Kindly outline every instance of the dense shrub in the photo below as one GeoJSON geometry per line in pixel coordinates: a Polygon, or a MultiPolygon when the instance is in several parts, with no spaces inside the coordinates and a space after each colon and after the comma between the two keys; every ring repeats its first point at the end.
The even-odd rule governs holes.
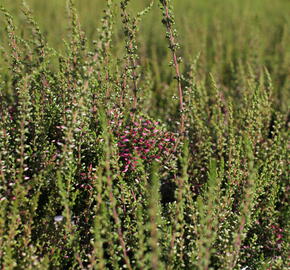
{"type": "MultiPolygon", "coordinates": [[[[22,6],[26,27],[19,32],[10,13],[1,5],[1,13],[6,25],[6,39],[2,44],[3,66],[0,75],[0,264],[3,269],[287,269],[289,245],[288,241],[289,219],[288,197],[289,192],[287,159],[290,153],[287,145],[289,117],[285,108],[289,78],[289,54],[286,34],[290,21],[273,20],[274,29],[279,28],[283,33],[269,32],[269,37],[244,35],[249,28],[240,22],[237,34],[233,29],[221,30],[214,20],[199,30],[202,34],[193,38],[202,40],[203,45],[194,60],[179,45],[172,0],[159,0],[161,29],[156,19],[157,3],[151,3],[138,13],[128,0],[117,2],[108,0],[98,32],[98,39],[91,48],[81,27],[73,0],[68,0],[70,36],[63,49],[54,49],[49,46],[28,6],[24,2],[22,6]],[[155,40],[139,33],[142,21],[154,14],[154,28],[163,30],[164,40],[155,40]],[[241,44],[237,45],[233,38],[237,36],[241,44]],[[144,36],[147,41],[145,48],[141,41],[144,36]],[[171,69],[164,64],[169,58],[171,69]],[[255,39],[264,49],[256,47],[255,39]]],[[[250,12],[241,0],[231,6],[236,11],[250,12]]],[[[204,8],[201,0],[198,9],[213,12],[211,5],[204,8]]],[[[233,16],[227,5],[221,14],[233,16]]],[[[181,34],[191,32],[184,23],[181,34]]],[[[268,1],[262,9],[266,14],[270,6],[268,1]]],[[[182,1],[179,6],[190,5],[191,1],[182,1]]],[[[267,20],[262,16],[260,24],[267,24],[267,20]]]]}

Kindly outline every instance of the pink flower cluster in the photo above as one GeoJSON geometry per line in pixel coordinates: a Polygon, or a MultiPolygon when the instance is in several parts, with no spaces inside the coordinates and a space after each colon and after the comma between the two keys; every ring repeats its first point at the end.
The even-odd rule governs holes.
{"type": "Polygon", "coordinates": [[[276,244],[278,245],[282,243],[283,239],[283,231],[284,233],[283,229],[276,225],[271,225],[271,227],[276,238],[276,244]]]}
{"type": "Polygon", "coordinates": [[[173,133],[162,130],[160,123],[156,121],[152,121],[144,118],[135,116],[135,120],[124,123],[121,121],[117,121],[119,125],[115,125],[114,132],[118,140],[118,145],[120,158],[123,164],[122,172],[132,171],[135,169],[139,159],[143,160],[145,164],[152,162],[154,160],[161,162],[173,152],[176,141],[176,139],[173,133]]]}

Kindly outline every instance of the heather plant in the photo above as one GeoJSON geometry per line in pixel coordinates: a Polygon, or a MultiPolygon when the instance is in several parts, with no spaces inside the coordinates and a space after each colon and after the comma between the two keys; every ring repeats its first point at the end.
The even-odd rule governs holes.
{"type": "Polygon", "coordinates": [[[224,1],[224,5],[215,2],[162,0],[158,1],[84,1],[87,5],[71,0],[45,2],[45,9],[54,3],[56,11],[67,9],[61,19],[53,13],[59,29],[45,27],[44,19],[39,17],[40,1],[1,2],[1,26],[0,116],[0,265],[2,269],[260,269],[286,269],[289,265],[289,148],[287,144],[289,135],[288,91],[289,71],[288,29],[290,25],[286,10],[290,8],[286,1],[224,1]],[[90,15],[84,20],[84,8],[92,9],[94,3],[103,8],[100,23],[89,23],[90,15]],[[60,47],[60,30],[67,35],[60,47]],[[20,17],[15,9],[22,10],[20,17]]]}
{"type": "Polygon", "coordinates": [[[172,63],[170,63],[174,66],[176,75],[175,77],[177,81],[177,87],[179,98],[179,102],[180,124],[180,133],[183,134],[185,130],[185,126],[184,111],[183,91],[182,84],[181,80],[182,80],[179,64],[181,62],[181,58],[178,58],[177,53],[178,47],[179,49],[179,45],[176,41],[177,35],[177,31],[174,27],[175,19],[174,21],[174,16],[172,8],[172,6],[169,1],[165,0],[160,0],[163,16],[162,22],[166,28],[166,37],[168,41],[169,45],[170,46],[168,46],[172,53],[172,63]]]}

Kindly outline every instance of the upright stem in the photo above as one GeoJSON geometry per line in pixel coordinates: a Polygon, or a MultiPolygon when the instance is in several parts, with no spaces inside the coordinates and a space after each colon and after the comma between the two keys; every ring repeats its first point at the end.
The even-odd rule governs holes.
{"type": "Polygon", "coordinates": [[[136,35],[137,27],[136,22],[137,24],[136,18],[131,18],[126,9],[128,4],[129,0],[125,0],[121,2],[122,18],[122,22],[124,26],[124,33],[126,37],[126,49],[127,57],[126,55],[127,61],[126,67],[125,67],[128,79],[131,79],[133,86],[132,85],[133,89],[132,88],[133,94],[133,102],[132,109],[134,116],[137,109],[138,103],[138,99],[137,95],[138,91],[138,75],[136,71],[137,67],[138,69],[138,64],[136,58],[137,57],[136,52],[137,48],[136,43],[136,35]]]}
{"type": "Polygon", "coordinates": [[[164,15],[163,21],[162,21],[166,28],[167,32],[167,38],[169,43],[169,47],[172,53],[173,64],[175,68],[176,77],[177,81],[177,88],[179,96],[180,121],[180,130],[181,136],[183,136],[185,131],[185,123],[184,110],[183,91],[181,82],[181,78],[180,69],[178,61],[176,52],[178,44],[176,43],[175,38],[174,30],[173,30],[172,26],[174,22],[174,18],[172,14],[170,14],[169,6],[168,5],[167,0],[160,0],[164,10],[163,17],[164,15]]]}

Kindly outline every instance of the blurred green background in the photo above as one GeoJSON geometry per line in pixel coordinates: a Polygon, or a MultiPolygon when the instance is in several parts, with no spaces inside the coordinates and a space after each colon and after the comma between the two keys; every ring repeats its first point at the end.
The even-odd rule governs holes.
{"type": "MultiPolygon", "coordinates": [[[[210,72],[214,75],[218,82],[227,89],[237,87],[234,79],[246,70],[239,69],[250,64],[254,72],[258,74],[265,66],[270,71],[276,90],[278,107],[285,111],[289,100],[290,84],[290,0],[174,0],[174,7],[176,18],[176,27],[178,31],[181,50],[184,62],[184,70],[200,53],[199,62],[199,75],[204,78],[210,72]]],[[[139,41],[139,52],[143,66],[150,65],[154,74],[154,82],[158,88],[172,77],[171,71],[167,68],[170,56],[165,37],[165,32],[161,23],[161,13],[157,0],[152,11],[143,18],[140,26],[139,41]]],[[[63,39],[68,39],[68,14],[65,0],[25,0],[34,12],[35,17],[47,39],[50,45],[55,48],[63,49],[63,39]]],[[[100,19],[103,15],[103,11],[105,4],[105,0],[75,0],[82,27],[88,37],[88,45],[92,47],[93,41],[97,39],[97,29],[100,25],[100,19]]],[[[119,8],[120,1],[114,0],[115,5],[114,54],[118,57],[122,57],[124,50],[122,27],[119,8]]],[[[1,0],[3,4],[14,16],[20,34],[26,36],[26,30],[24,17],[21,13],[21,0],[1,0]]],[[[152,1],[146,0],[132,0],[130,4],[130,10],[133,15],[147,6],[152,1]]],[[[3,17],[0,21],[1,25],[0,30],[1,46],[5,46],[3,17]]]]}

